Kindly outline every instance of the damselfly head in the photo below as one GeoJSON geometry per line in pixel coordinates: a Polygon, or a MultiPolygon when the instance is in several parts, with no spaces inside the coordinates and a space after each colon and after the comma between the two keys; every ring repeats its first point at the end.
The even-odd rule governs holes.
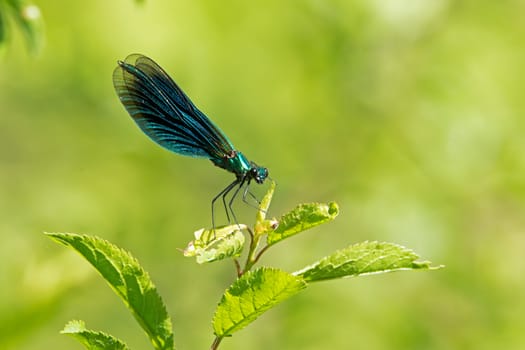
{"type": "Polygon", "coordinates": [[[267,168],[258,166],[254,163],[252,163],[252,167],[250,170],[250,177],[255,180],[258,184],[262,184],[268,176],[268,170],[267,168]]]}

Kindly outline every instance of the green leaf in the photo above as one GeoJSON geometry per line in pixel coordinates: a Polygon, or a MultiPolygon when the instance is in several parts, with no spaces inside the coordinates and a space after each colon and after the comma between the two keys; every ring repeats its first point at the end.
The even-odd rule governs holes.
{"type": "Polygon", "coordinates": [[[195,240],[190,242],[187,247],[183,252],[184,256],[189,257],[196,257],[196,260],[199,264],[216,261],[232,257],[238,257],[241,253],[244,247],[245,237],[239,229],[245,229],[247,225],[230,225],[212,230],[208,230],[202,229],[195,232],[195,240]]]}
{"type": "Polygon", "coordinates": [[[33,53],[38,53],[43,45],[43,21],[39,7],[33,4],[20,0],[8,0],[7,3],[12,9],[11,13],[26,38],[26,40],[30,49],[33,53]]]}
{"type": "Polygon", "coordinates": [[[66,334],[76,339],[89,350],[129,350],[129,348],[120,340],[112,336],[107,334],[86,329],[84,321],[75,320],[68,323],[61,332],[62,334],[66,334]]]}
{"type": "Polygon", "coordinates": [[[366,241],[361,243],[355,244],[331,254],[313,265],[294,273],[294,275],[303,277],[307,282],[312,282],[340,278],[382,273],[402,270],[433,269],[441,268],[443,266],[431,267],[429,261],[416,261],[420,257],[411,250],[399,245],[390,243],[370,242],[366,241]]]}
{"type": "Polygon", "coordinates": [[[261,201],[259,208],[256,214],[256,219],[254,229],[255,236],[259,236],[275,229],[277,223],[276,223],[275,219],[271,220],[267,220],[266,217],[275,189],[276,185],[275,181],[271,181],[270,186],[267,192],[261,201]]]}
{"type": "Polygon", "coordinates": [[[307,286],[301,277],[294,276],[284,271],[272,268],[260,268],[256,270],[248,272],[238,279],[234,283],[224,294],[216,310],[213,321],[213,326],[216,336],[221,338],[230,335],[246,326],[253,321],[263,313],[288,298],[296,294],[307,286]]]}
{"type": "Polygon", "coordinates": [[[259,206],[259,210],[257,211],[256,218],[257,221],[261,221],[266,219],[266,214],[268,210],[276,187],[276,183],[272,180],[270,183],[270,186],[267,192],[261,201],[259,206]]]}
{"type": "Polygon", "coordinates": [[[278,227],[274,231],[269,233],[267,239],[268,245],[272,245],[278,242],[303,231],[334,219],[339,213],[338,205],[334,202],[326,203],[314,203],[302,204],[280,218],[278,227]]]}
{"type": "Polygon", "coordinates": [[[149,276],[132,255],[107,241],[97,237],[67,233],[46,233],[51,238],[74,249],[84,257],[99,272],[125,304],[147,334],[156,349],[173,349],[173,338],[171,321],[164,304],[149,276]]]}

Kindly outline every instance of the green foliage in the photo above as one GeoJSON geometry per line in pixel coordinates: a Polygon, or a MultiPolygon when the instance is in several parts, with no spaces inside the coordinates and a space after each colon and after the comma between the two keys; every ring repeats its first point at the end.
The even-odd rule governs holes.
{"type": "Polygon", "coordinates": [[[312,282],[347,277],[354,277],[363,275],[389,272],[402,270],[421,269],[434,269],[437,267],[431,267],[429,262],[424,262],[416,261],[419,257],[416,253],[402,246],[390,243],[370,242],[362,242],[350,246],[344,249],[338,251],[322,259],[313,265],[293,274],[302,277],[308,282],[312,282]]]}
{"type": "MultiPolygon", "coordinates": [[[[276,183],[272,183],[260,206],[253,231],[245,225],[234,225],[213,229],[201,229],[195,233],[195,238],[183,252],[186,257],[196,257],[197,263],[213,262],[229,258],[234,260],[238,278],[224,293],[216,309],[212,323],[215,336],[211,349],[217,349],[222,340],[248,325],[264,313],[307,287],[310,282],[402,270],[421,269],[432,269],[429,262],[418,262],[419,256],[410,250],[395,244],[371,242],[356,244],[328,256],[302,270],[293,274],[271,267],[252,268],[264,252],[276,242],[336,218],[339,207],[334,203],[313,203],[300,205],[277,220],[267,220],[266,216],[275,188],[276,183]],[[246,261],[243,267],[237,259],[245,248],[243,231],[247,232],[250,239],[246,261]],[[266,240],[266,246],[259,247],[265,234],[275,238],[266,240]]],[[[95,267],[122,300],[148,335],[156,349],[173,349],[173,337],[170,318],[162,301],[148,275],[139,264],[129,253],[102,239],[90,236],[65,233],[48,233],[51,238],[73,248],[95,267]]],[[[125,344],[106,334],[86,330],[82,322],[74,321],[67,325],[63,332],[74,336],[89,349],[107,348],[124,349],[125,344]]]]}
{"type": "MultiPolygon", "coordinates": [[[[278,217],[299,203],[336,201],[342,210],[337,220],[277,244],[259,262],[293,272],[341,248],[366,239],[402,243],[428,259],[446,263],[447,269],[434,273],[378,275],[372,278],[329,281],[297,296],[308,300],[309,308],[292,300],[249,326],[267,329],[275,320],[279,328],[261,332],[241,331],[223,345],[232,349],[364,349],[387,350],[422,349],[521,349],[525,343],[524,277],[525,214],[525,101],[523,91],[525,51],[522,1],[270,1],[259,7],[244,1],[147,1],[141,7],[134,1],[81,1],[29,0],[40,8],[45,25],[45,45],[36,59],[27,55],[27,42],[11,12],[2,11],[7,44],[0,56],[0,244],[0,349],[74,349],[71,338],[56,335],[58,321],[81,317],[91,328],[112,333],[136,349],[150,347],[140,330],[128,337],[127,324],[122,322],[122,305],[110,294],[102,306],[90,299],[92,288],[99,299],[105,285],[93,284],[90,264],[34,234],[45,230],[95,233],[133,252],[144,263],[175,318],[178,347],[204,349],[209,340],[193,322],[197,317],[211,316],[222,294],[215,288],[232,262],[227,259],[218,266],[202,266],[173,255],[175,246],[184,248],[195,230],[209,221],[209,198],[232,179],[204,161],[182,158],[159,149],[139,132],[116,100],[109,76],[118,59],[137,50],[159,61],[194,100],[250,159],[268,167],[279,188],[267,218],[278,217]],[[111,329],[97,322],[102,317],[111,329]]],[[[241,222],[248,223],[250,209],[238,203],[236,210],[241,222]]]]}
{"type": "MultiPolygon", "coordinates": [[[[31,53],[36,54],[41,50],[44,42],[44,27],[40,9],[37,5],[24,0],[0,0],[0,49],[5,46],[9,38],[8,17],[10,17],[24,36],[28,47],[31,53]]],[[[146,0],[135,0],[136,3],[143,4],[146,0]]]]}
{"type": "Polygon", "coordinates": [[[239,278],[224,294],[216,310],[213,321],[213,326],[216,336],[221,338],[232,335],[235,332],[245,327],[263,313],[286,299],[293,296],[306,287],[306,284],[302,278],[294,276],[284,271],[272,268],[267,268],[263,267],[246,273],[239,278]]]}
{"type": "Polygon", "coordinates": [[[261,201],[259,207],[259,209],[256,214],[254,229],[254,235],[258,238],[265,233],[270,232],[278,226],[278,222],[274,219],[268,220],[266,219],[266,215],[269,209],[274,192],[276,187],[276,183],[274,181],[270,181],[270,187],[261,201]]]}
{"type": "Polygon", "coordinates": [[[121,341],[110,335],[100,332],[87,330],[83,321],[73,320],[68,323],[61,332],[62,334],[66,334],[76,339],[81,343],[89,350],[129,350],[129,348],[121,341]]]}
{"type": "Polygon", "coordinates": [[[9,37],[8,18],[11,18],[16,24],[25,37],[28,47],[32,53],[38,53],[43,44],[43,22],[39,7],[24,0],[0,0],[0,47],[5,45],[9,37]]]}
{"type": "Polygon", "coordinates": [[[339,213],[339,209],[336,203],[332,202],[327,204],[315,203],[301,204],[288,213],[282,216],[279,220],[279,226],[273,231],[268,234],[267,243],[272,245],[289,237],[306,230],[335,219],[339,213]]]}
{"type": "Polygon", "coordinates": [[[67,233],[46,233],[54,240],[72,248],[82,256],[100,273],[124,303],[147,334],[156,350],[173,349],[173,337],[170,317],[167,313],[165,306],[153,283],[135,258],[129,253],[104,240],[97,237],[67,233]]]}
{"type": "Polygon", "coordinates": [[[190,242],[184,252],[184,256],[189,257],[196,257],[196,261],[200,264],[208,262],[212,262],[232,257],[238,257],[241,253],[244,247],[245,238],[243,234],[240,230],[247,229],[245,225],[232,225],[214,229],[200,229],[194,233],[195,240],[190,242]]]}

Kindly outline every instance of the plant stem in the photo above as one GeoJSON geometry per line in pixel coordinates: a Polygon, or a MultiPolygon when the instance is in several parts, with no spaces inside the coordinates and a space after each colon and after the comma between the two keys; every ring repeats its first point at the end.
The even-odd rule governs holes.
{"type": "Polygon", "coordinates": [[[233,259],[233,261],[235,265],[237,273],[237,277],[239,278],[242,274],[242,270],[239,262],[238,259],[233,259]]]}
{"type": "Polygon", "coordinates": [[[262,255],[270,246],[271,245],[265,245],[257,254],[254,259],[254,263],[255,263],[259,260],[262,255]]]}
{"type": "Polygon", "coordinates": [[[222,340],[222,338],[218,337],[216,337],[213,342],[210,348],[210,350],[216,350],[221,342],[222,340]]]}
{"type": "Polygon", "coordinates": [[[250,270],[256,262],[256,251],[260,241],[261,236],[255,236],[252,231],[248,228],[247,230],[248,230],[250,237],[250,245],[248,255],[246,260],[245,265],[241,273],[241,275],[250,270]]]}

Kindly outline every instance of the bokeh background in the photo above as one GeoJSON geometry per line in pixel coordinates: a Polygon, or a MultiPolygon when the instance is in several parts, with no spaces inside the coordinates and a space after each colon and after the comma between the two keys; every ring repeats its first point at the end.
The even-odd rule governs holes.
{"type": "MultiPolygon", "coordinates": [[[[153,58],[175,78],[197,105],[211,117],[249,158],[268,167],[278,185],[270,213],[276,216],[303,202],[335,200],[342,210],[337,220],[275,246],[260,263],[294,271],[346,245],[368,239],[401,243],[446,269],[429,272],[407,272],[320,283],[275,308],[220,346],[229,349],[525,349],[525,198],[524,83],[525,79],[525,1],[430,0],[414,1],[345,0],[267,1],[263,2],[186,0],[170,1],[37,1],[44,21],[45,43],[38,54],[31,54],[14,21],[0,61],[0,349],[81,349],[74,339],[57,334],[69,319],[83,319],[89,328],[110,332],[135,349],[151,348],[144,334],[104,281],[78,256],[42,235],[44,231],[65,231],[98,235],[130,250],[150,273],[173,316],[176,347],[180,349],[207,349],[213,340],[210,320],[219,297],[233,279],[233,266],[228,262],[199,266],[178,251],[191,239],[193,230],[210,225],[209,200],[234,177],[208,162],[174,155],[152,143],[133,123],[113,92],[111,76],[117,60],[137,51],[153,58]]],[[[254,210],[239,203],[236,209],[241,222],[252,223],[254,210]]]]}

